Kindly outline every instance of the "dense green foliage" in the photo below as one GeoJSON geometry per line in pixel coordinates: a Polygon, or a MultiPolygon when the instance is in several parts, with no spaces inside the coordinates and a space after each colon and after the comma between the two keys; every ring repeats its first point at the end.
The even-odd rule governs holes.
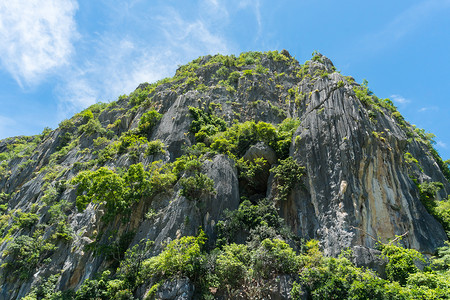
{"type": "Polygon", "coordinates": [[[299,183],[301,178],[305,171],[305,168],[300,166],[292,157],[289,157],[284,160],[280,160],[279,165],[272,168],[271,170],[274,174],[276,185],[276,200],[287,200],[289,194],[295,186],[295,185],[299,183]]]}
{"type": "Polygon", "coordinates": [[[222,153],[230,153],[238,157],[242,156],[249,147],[261,141],[272,147],[280,158],[286,158],[289,153],[289,149],[294,131],[299,126],[299,120],[287,118],[280,124],[276,127],[270,123],[249,121],[233,125],[223,132],[219,132],[212,137],[211,147],[212,149],[222,153]]]}
{"type": "Polygon", "coordinates": [[[445,186],[440,182],[424,182],[418,185],[417,180],[414,180],[416,184],[420,194],[420,199],[422,203],[430,214],[436,218],[442,225],[446,231],[448,236],[450,237],[450,196],[446,199],[439,201],[437,199],[437,193],[445,186]]]}
{"type": "Polygon", "coordinates": [[[434,210],[435,214],[434,214],[441,223],[446,231],[447,235],[450,239],[450,197],[447,199],[443,200],[436,203],[436,206],[434,210]]]}
{"type": "Polygon", "coordinates": [[[128,169],[122,176],[109,169],[102,167],[95,171],[84,171],[79,173],[71,182],[77,185],[77,197],[76,201],[77,207],[80,211],[84,210],[90,202],[97,203],[104,203],[106,210],[103,220],[108,221],[119,214],[123,214],[126,218],[131,212],[130,207],[146,196],[150,196],[165,189],[173,184],[176,178],[166,167],[159,167],[157,163],[153,163],[148,171],[144,170],[143,164],[139,164],[131,165],[128,169]]]}
{"type": "Polygon", "coordinates": [[[189,107],[189,110],[194,120],[192,121],[190,131],[195,134],[196,140],[200,142],[204,141],[207,136],[210,136],[215,134],[226,129],[226,122],[214,114],[205,112],[205,110],[203,109],[193,107],[189,107]]]}
{"type": "Polygon", "coordinates": [[[218,222],[217,227],[218,236],[217,243],[220,246],[236,242],[241,242],[247,238],[251,244],[259,244],[263,239],[268,238],[282,237],[287,240],[294,238],[286,227],[282,218],[279,217],[278,212],[273,201],[264,198],[254,205],[248,200],[244,199],[237,210],[225,211],[225,219],[218,222]]]}
{"type": "Polygon", "coordinates": [[[5,254],[10,256],[10,261],[1,266],[7,269],[11,276],[17,275],[21,279],[26,279],[31,275],[33,270],[40,264],[44,264],[49,261],[45,259],[49,253],[56,248],[54,244],[47,240],[42,235],[42,231],[37,230],[32,237],[25,235],[21,235],[9,244],[5,254]]]}
{"type": "Polygon", "coordinates": [[[144,113],[140,119],[138,128],[140,132],[145,133],[149,132],[157,123],[162,117],[162,115],[156,111],[155,110],[151,110],[149,111],[144,113]]]}
{"type": "Polygon", "coordinates": [[[355,267],[349,260],[351,253],[345,253],[338,258],[323,257],[314,243],[309,243],[309,249],[306,256],[300,256],[300,260],[306,265],[300,273],[300,283],[295,284],[292,292],[295,300],[300,298],[305,287],[312,299],[449,299],[447,291],[450,286],[448,279],[450,275],[450,270],[438,271],[428,270],[420,271],[414,263],[418,260],[423,260],[422,256],[416,251],[400,247],[392,244],[382,245],[383,253],[388,260],[387,270],[388,280],[382,279],[373,272],[355,267]]]}
{"type": "Polygon", "coordinates": [[[192,200],[199,199],[203,197],[215,194],[214,181],[206,175],[201,173],[198,173],[193,176],[183,178],[179,181],[182,187],[181,194],[187,198],[192,200]]]}
{"type": "MultiPolygon", "coordinates": [[[[154,284],[146,296],[149,300],[158,289],[161,281],[183,277],[187,277],[196,287],[197,295],[202,298],[212,298],[219,294],[231,299],[240,293],[250,298],[267,298],[270,292],[262,288],[267,281],[276,280],[277,276],[285,274],[296,278],[292,291],[293,299],[303,299],[301,295],[307,294],[310,299],[449,299],[448,289],[450,288],[449,251],[448,245],[439,251],[439,256],[432,261],[431,268],[427,267],[422,271],[414,264],[419,260],[423,260],[422,256],[416,251],[391,244],[381,244],[382,253],[387,259],[387,279],[382,279],[373,271],[356,267],[351,261],[352,253],[346,250],[337,258],[323,256],[317,241],[311,240],[304,245],[304,251],[299,253],[282,240],[276,238],[264,239],[258,244],[241,244],[231,243],[208,252],[205,248],[205,234],[200,230],[197,237],[187,236],[171,241],[159,255],[148,258],[144,258],[151,245],[137,245],[126,252],[124,259],[115,273],[106,270],[96,278],[85,281],[77,292],[65,291],[65,299],[134,299],[133,293],[143,282],[154,284]]],[[[28,295],[29,299],[37,299],[36,292],[45,293],[45,299],[61,299],[61,292],[55,291],[46,283],[56,279],[52,277],[28,295]]]]}
{"type": "Polygon", "coordinates": [[[429,212],[434,213],[434,210],[437,204],[435,200],[437,192],[442,188],[443,188],[443,184],[439,182],[425,182],[423,183],[418,185],[419,190],[420,194],[420,199],[429,212]]]}

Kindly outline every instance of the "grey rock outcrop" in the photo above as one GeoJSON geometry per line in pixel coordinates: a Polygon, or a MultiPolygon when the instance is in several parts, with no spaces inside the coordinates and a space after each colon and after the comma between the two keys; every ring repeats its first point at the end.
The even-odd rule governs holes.
{"type": "Polygon", "coordinates": [[[357,245],[352,248],[352,261],[357,267],[361,267],[375,271],[381,278],[386,278],[386,270],[387,260],[382,258],[381,252],[377,250],[370,248],[357,245]]]}
{"type": "Polygon", "coordinates": [[[156,298],[163,300],[187,300],[192,299],[194,292],[194,287],[192,283],[190,283],[189,279],[185,278],[176,279],[171,281],[165,282],[158,289],[156,293],[156,298]]]}

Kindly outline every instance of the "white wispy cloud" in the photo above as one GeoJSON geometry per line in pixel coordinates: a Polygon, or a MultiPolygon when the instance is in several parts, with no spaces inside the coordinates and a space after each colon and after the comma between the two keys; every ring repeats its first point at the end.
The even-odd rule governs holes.
{"type": "Polygon", "coordinates": [[[125,1],[120,1],[119,5],[106,5],[114,19],[110,21],[113,26],[93,37],[84,37],[83,44],[89,44],[91,53],[88,59],[83,57],[79,58],[78,64],[65,72],[56,92],[60,101],[59,106],[59,119],[65,118],[95,102],[116,100],[119,95],[131,93],[141,82],[152,82],[165,77],[173,75],[178,65],[183,64],[202,55],[219,53],[226,54],[232,52],[233,48],[232,42],[226,38],[226,29],[233,14],[240,10],[249,10],[254,12],[257,24],[261,29],[262,23],[260,12],[259,2],[244,1],[200,0],[196,3],[196,15],[189,14],[168,4],[141,6],[146,2],[134,2],[133,5],[125,1]],[[122,29],[123,22],[118,23],[114,20],[126,20],[129,27],[136,26],[136,30],[132,32],[122,29]],[[152,12],[152,17],[142,18],[147,10],[152,12]]]}
{"type": "Polygon", "coordinates": [[[260,0],[240,0],[238,6],[241,9],[250,8],[252,9],[255,16],[258,30],[257,29],[257,34],[256,38],[260,37],[262,33],[263,22],[262,21],[260,5],[261,6],[260,0]]]}
{"type": "MultiPolygon", "coordinates": [[[[104,102],[117,99],[118,95],[131,93],[141,82],[152,82],[165,77],[173,75],[178,65],[183,64],[202,55],[220,53],[227,53],[229,49],[227,40],[222,36],[221,28],[215,23],[216,19],[212,17],[208,18],[199,17],[195,18],[187,18],[181,13],[168,5],[160,9],[161,13],[147,20],[147,24],[139,24],[153,29],[160,34],[152,39],[147,36],[123,34],[119,28],[102,33],[100,37],[91,38],[92,48],[94,52],[89,58],[81,61],[78,66],[73,68],[64,74],[62,82],[56,91],[60,100],[59,109],[59,118],[68,117],[83,108],[98,101],[104,102]]],[[[208,4],[217,8],[216,13],[222,15],[226,8],[219,0],[213,1],[208,4]]],[[[133,7],[128,6],[126,11],[127,17],[133,14],[133,7]]],[[[210,16],[215,13],[210,11],[210,16]]],[[[114,13],[120,13],[117,9],[114,13]]],[[[115,16],[120,19],[120,15],[115,16]]]]}
{"type": "Polygon", "coordinates": [[[407,99],[400,95],[398,95],[394,94],[389,97],[395,102],[393,103],[399,104],[403,104],[401,105],[407,104],[411,102],[411,100],[407,99]]]}
{"type": "Polygon", "coordinates": [[[120,40],[106,38],[98,42],[97,49],[94,60],[88,60],[83,62],[79,68],[71,70],[64,78],[62,82],[57,88],[57,92],[59,100],[58,114],[60,119],[68,117],[79,110],[99,101],[105,102],[115,100],[120,95],[129,93],[135,89],[137,85],[143,82],[153,82],[164,77],[169,76],[170,72],[176,68],[176,62],[170,64],[166,61],[170,60],[170,52],[166,52],[162,55],[153,50],[143,47],[136,47],[132,41],[126,39],[120,40]]]}
{"type": "Polygon", "coordinates": [[[198,19],[191,21],[184,19],[180,13],[172,8],[168,8],[165,14],[157,17],[160,28],[164,34],[166,39],[166,42],[170,44],[170,48],[177,51],[181,51],[190,56],[195,53],[214,54],[219,52],[224,53],[228,51],[225,39],[219,32],[212,32],[209,28],[208,24],[204,20],[198,19]]]}
{"type": "Polygon", "coordinates": [[[447,149],[447,144],[442,141],[437,141],[436,144],[436,146],[446,149],[447,149]]]}
{"type": "Polygon", "coordinates": [[[436,111],[440,109],[436,106],[430,106],[428,107],[423,107],[418,110],[420,112],[432,111],[436,111]]]}
{"type": "Polygon", "coordinates": [[[16,0],[14,1],[1,1],[0,6],[0,58],[2,66],[11,74],[20,85],[27,84],[36,84],[41,80],[42,76],[59,67],[66,64],[73,51],[73,41],[78,37],[74,16],[79,4],[74,0],[16,0]]]}
{"type": "Polygon", "coordinates": [[[208,15],[213,17],[216,20],[223,22],[224,20],[228,20],[230,14],[227,7],[226,2],[225,4],[223,0],[202,0],[202,2],[201,6],[204,7],[203,11],[208,15]]]}

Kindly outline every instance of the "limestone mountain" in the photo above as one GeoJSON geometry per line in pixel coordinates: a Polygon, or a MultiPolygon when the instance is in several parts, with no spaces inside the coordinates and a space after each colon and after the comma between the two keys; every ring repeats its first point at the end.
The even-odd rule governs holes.
{"type": "MultiPolygon", "coordinates": [[[[228,282],[220,266],[224,253],[216,249],[247,247],[259,255],[271,247],[300,252],[307,240],[316,239],[325,255],[335,257],[349,247],[359,256],[374,253],[377,241],[385,243],[401,234],[403,246],[431,255],[447,240],[446,230],[450,230],[450,209],[443,208],[450,190],[450,170],[432,146],[432,135],[407,123],[390,100],[377,98],[368,88],[367,83],[357,84],[352,77],[340,74],[329,59],[318,53],[302,65],[284,49],[283,52],[247,52],[238,56],[205,56],[179,68],[174,76],[151,84],[143,83],[133,92],[109,103],[98,103],[64,121],[54,130],[46,129],[41,135],[12,137],[0,141],[0,262],[0,299],[19,299],[27,295],[31,299],[111,299],[111,295],[98,296],[102,289],[112,291],[116,299],[152,298],[185,299],[198,297],[251,299],[251,283],[228,282]],[[201,252],[210,253],[200,264],[188,255],[201,252]],[[170,260],[181,252],[184,260],[170,260]],[[233,285],[237,295],[230,295],[233,285]]],[[[286,265],[258,265],[251,256],[241,261],[252,261],[255,274],[260,271],[266,298],[278,299],[290,298],[295,275],[286,265]]]]}

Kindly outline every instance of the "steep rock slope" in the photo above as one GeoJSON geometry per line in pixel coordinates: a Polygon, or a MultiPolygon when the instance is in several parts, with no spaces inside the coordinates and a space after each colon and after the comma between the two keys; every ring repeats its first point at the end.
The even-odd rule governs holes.
{"type": "MultiPolygon", "coordinates": [[[[410,247],[430,253],[445,240],[445,235],[440,226],[426,211],[420,201],[417,187],[412,179],[435,181],[446,183],[441,195],[448,195],[448,182],[426,147],[410,137],[415,135],[403,120],[398,121],[395,117],[402,118],[392,108],[392,104],[388,103],[385,109],[380,105],[361,102],[356,96],[351,85],[338,86],[346,79],[338,73],[333,74],[312,82],[302,81],[299,85],[299,92],[310,93],[309,100],[302,103],[298,113],[301,123],[296,132],[292,155],[307,168],[307,194],[299,190],[291,198],[297,209],[287,208],[287,214],[296,211],[297,214],[292,221],[306,237],[314,237],[318,234],[323,237],[323,242],[329,253],[336,255],[342,248],[356,244],[374,246],[374,241],[367,233],[385,242],[394,236],[409,232],[408,236],[405,240],[410,247]],[[417,164],[406,163],[405,153],[413,153],[418,160],[417,164]],[[426,166],[427,170],[420,170],[421,166],[426,166]],[[354,227],[361,229],[354,231],[354,227]]],[[[323,57],[324,64],[312,64],[311,70],[323,70],[330,74],[331,61],[323,57]]]]}
{"type": "MultiPolygon", "coordinates": [[[[263,53],[249,52],[238,56],[205,56],[179,68],[174,77],[151,84],[142,84],[132,93],[108,104],[97,104],[65,121],[56,130],[46,130],[40,135],[32,137],[15,137],[0,141],[1,242],[0,299],[20,299],[43,279],[56,274],[58,290],[78,289],[85,280],[106,269],[114,269],[124,257],[125,251],[142,241],[154,241],[146,256],[160,254],[164,244],[179,237],[197,235],[200,227],[206,232],[209,248],[214,247],[217,236],[216,223],[225,217],[224,211],[238,209],[242,195],[254,202],[266,197],[275,201],[281,215],[297,237],[318,239],[327,254],[336,255],[344,248],[359,245],[373,247],[376,239],[383,241],[408,232],[404,239],[405,245],[430,254],[447,239],[443,226],[429,214],[421,201],[421,183],[439,182],[443,185],[436,198],[446,198],[450,189],[447,167],[432,148],[428,135],[405,122],[390,101],[373,96],[367,87],[339,73],[328,58],[318,54],[302,65],[284,51],[263,53]],[[286,194],[281,195],[280,180],[274,176],[273,168],[289,156],[306,169],[300,182],[292,182],[286,194]],[[253,166],[258,167],[256,174],[244,173],[253,166]]],[[[244,242],[248,233],[242,232],[241,238],[244,242]]]]}

